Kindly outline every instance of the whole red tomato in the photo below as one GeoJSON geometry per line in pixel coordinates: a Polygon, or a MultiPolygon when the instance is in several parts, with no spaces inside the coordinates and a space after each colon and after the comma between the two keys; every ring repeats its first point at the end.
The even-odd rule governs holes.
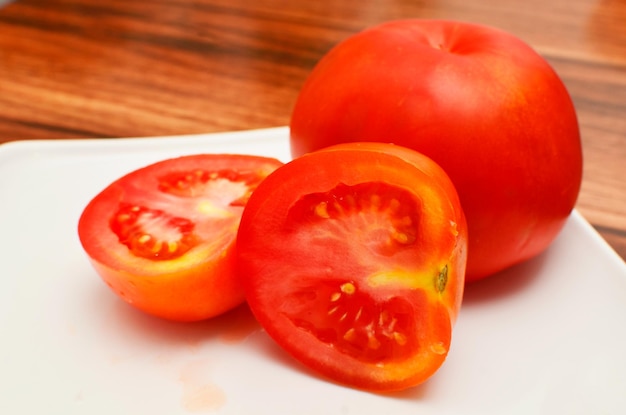
{"type": "Polygon", "coordinates": [[[418,150],[440,164],[451,178],[459,193],[469,226],[467,281],[477,280],[532,257],[543,251],[557,235],[575,205],[582,178],[582,150],[576,112],[566,87],[550,65],[523,41],[501,30],[463,22],[419,20],[402,20],[387,22],[351,36],[333,48],[316,66],[303,87],[293,110],[291,122],[291,148],[293,157],[340,142],[361,141],[391,142],[418,150]]]}

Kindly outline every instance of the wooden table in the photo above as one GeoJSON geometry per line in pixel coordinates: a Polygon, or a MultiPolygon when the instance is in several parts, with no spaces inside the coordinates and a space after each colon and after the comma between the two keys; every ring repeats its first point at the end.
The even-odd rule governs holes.
{"type": "Polygon", "coordinates": [[[460,19],[497,26],[524,39],[551,62],[570,90],[579,114],[585,157],[585,175],[577,207],[622,257],[626,258],[626,47],[626,2],[622,0],[412,0],[312,0],[308,1],[250,0],[17,0],[0,9],[0,143],[14,140],[169,135],[251,129],[287,125],[298,90],[314,64],[337,42],[367,26],[389,19],[410,17],[460,19]]]}

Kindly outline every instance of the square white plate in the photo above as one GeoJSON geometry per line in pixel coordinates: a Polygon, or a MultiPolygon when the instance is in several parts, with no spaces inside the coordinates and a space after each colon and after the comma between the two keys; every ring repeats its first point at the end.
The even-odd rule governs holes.
{"type": "Polygon", "coordinates": [[[292,361],[267,336],[244,307],[210,321],[194,324],[172,324],[139,313],[113,295],[91,268],[77,238],[76,226],[80,213],[90,199],[112,180],[143,165],[173,156],[203,152],[259,154],[289,160],[287,128],[176,137],[104,140],[23,141],[0,145],[0,414],[135,414],[168,415],[202,413],[231,414],[424,414],[626,414],[626,265],[576,211],[554,244],[538,258],[468,287],[446,364],[425,384],[405,392],[384,396],[357,391],[324,381],[292,361]]]}

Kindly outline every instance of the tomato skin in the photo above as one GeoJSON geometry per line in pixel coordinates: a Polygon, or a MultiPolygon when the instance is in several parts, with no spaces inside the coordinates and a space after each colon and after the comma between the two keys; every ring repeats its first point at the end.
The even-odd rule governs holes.
{"type": "Polygon", "coordinates": [[[467,247],[467,227],[457,194],[445,173],[431,160],[411,150],[383,143],[353,143],[331,147],[295,159],[268,176],[252,195],[243,214],[237,237],[237,266],[250,308],[267,333],[294,358],[323,376],[338,383],[365,390],[381,392],[405,389],[425,381],[433,375],[444,362],[450,346],[453,327],[462,301],[467,247]],[[386,239],[388,235],[400,236],[397,240],[386,239]],[[387,219],[396,225],[388,227],[387,219]]]}
{"type": "Polygon", "coordinates": [[[576,202],[582,179],[582,149],[576,112],[566,88],[549,64],[527,45],[516,37],[495,29],[463,22],[422,20],[399,20],[374,26],[343,41],[320,60],[303,87],[293,110],[290,126],[292,156],[296,156],[341,142],[360,141],[391,142],[414,149],[432,158],[448,173],[458,191],[468,221],[470,241],[466,281],[478,280],[535,256],[545,250],[560,231],[576,202]]]}
{"type": "Polygon", "coordinates": [[[236,275],[234,250],[237,228],[246,197],[266,175],[281,165],[280,161],[262,157],[220,154],[200,154],[164,160],[131,172],[113,182],[92,199],[85,208],[79,220],[78,231],[81,244],[98,274],[113,292],[133,307],[152,315],[169,320],[190,322],[207,319],[229,310],[245,301],[243,290],[236,275]],[[142,235],[152,235],[155,240],[168,235],[174,239],[161,241],[163,248],[155,249],[153,257],[145,254],[153,247],[141,248],[142,235]],[[175,236],[181,233],[180,225],[193,227],[193,237],[176,240],[175,236]],[[185,245],[189,245],[178,251],[173,248],[185,245]],[[210,174],[217,175],[217,179],[209,178],[210,174]],[[192,178],[185,182],[184,175],[192,178]],[[199,173],[195,177],[186,173],[199,173]],[[217,183],[215,190],[209,187],[217,183]],[[140,208],[133,211],[132,205],[140,208]]]}
{"type": "Polygon", "coordinates": [[[91,263],[105,283],[121,298],[134,307],[152,315],[174,321],[187,322],[199,321],[218,315],[231,309],[244,302],[245,298],[237,279],[233,277],[235,273],[234,254],[234,241],[231,241],[222,253],[219,258],[208,261],[201,266],[165,275],[160,275],[158,283],[152,279],[122,270],[112,268],[104,264],[92,259],[91,263]]]}

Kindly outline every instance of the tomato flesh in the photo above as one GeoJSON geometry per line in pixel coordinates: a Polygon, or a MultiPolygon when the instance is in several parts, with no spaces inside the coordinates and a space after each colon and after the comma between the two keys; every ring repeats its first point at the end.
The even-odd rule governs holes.
{"type": "Polygon", "coordinates": [[[206,319],[228,310],[244,301],[244,295],[234,271],[234,241],[242,211],[251,193],[268,174],[283,163],[276,160],[261,157],[219,154],[204,154],[165,160],[134,171],[110,184],[88,204],[80,218],[78,229],[81,242],[98,273],[114,292],[131,305],[150,314],[172,320],[191,321],[206,319]]]}
{"type": "Polygon", "coordinates": [[[453,188],[444,172],[430,160],[410,150],[388,145],[370,143],[362,146],[352,144],[309,154],[293,161],[271,174],[253,193],[242,217],[237,243],[237,264],[250,308],[269,335],[297,360],[335,381],[366,390],[382,391],[401,389],[423,382],[441,366],[449,350],[452,330],[462,296],[467,237],[464,216],[453,188]]]}

